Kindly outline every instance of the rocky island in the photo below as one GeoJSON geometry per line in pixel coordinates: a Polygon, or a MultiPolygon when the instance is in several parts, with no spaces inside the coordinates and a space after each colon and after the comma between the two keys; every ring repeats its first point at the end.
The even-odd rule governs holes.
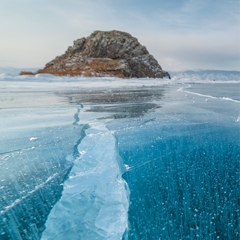
{"type": "Polygon", "coordinates": [[[157,78],[170,77],[169,72],[163,71],[161,67],[153,56],[149,54],[148,50],[138,42],[137,38],[133,37],[129,34],[124,32],[114,30],[112,31],[96,31],[86,38],[81,38],[75,41],[74,42],[73,46],[69,47],[63,55],[57,57],[45,65],[45,67],[36,73],[22,72],[21,75],[36,74],[40,73],[43,74],[51,74],[61,76],[85,76],[89,77],[93,76],[100,77],[107,76],[123,78],[157,78]]]}

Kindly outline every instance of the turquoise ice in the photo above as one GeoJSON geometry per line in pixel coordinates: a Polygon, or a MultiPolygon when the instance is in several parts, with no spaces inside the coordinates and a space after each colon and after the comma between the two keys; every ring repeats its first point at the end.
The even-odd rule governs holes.
{"type": "Polygon", "coordinates": [[[34,77],[22,77],[12,74],[1,74],[0,80],[0,239],[64,239],[68,236],[72,239],[198,239],[239,239],[239,212],[240,146],[239,142],[240,130],[239,119],[240,109],[239,82],[232,79],[217,81],[175,77],[171,80],[150,79],[78,78],[65,78],[42,75],[34,77]]]}

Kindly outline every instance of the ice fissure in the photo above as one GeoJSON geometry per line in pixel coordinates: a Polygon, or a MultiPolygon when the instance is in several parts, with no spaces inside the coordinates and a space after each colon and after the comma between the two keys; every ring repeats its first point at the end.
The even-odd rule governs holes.
{"type": "Polygon", "coordinates": [[[124,168],[118,152],[116,139],[111,131],[110,131],[102,124],[90,124],[90,128],[85,130],[86,135],[78,146],[78,150],[80,155],[75,161],[66,181],[65,181],[61,199],[56,204],[51,211],[45,224],[46,228],[42,235],[42,239],[57,239],[61,240],[70,239],[107,239],[112,240],[117,239],[121,239],[125,233],[128,225],[128,211],[129,203],[128,196],[129,194],[127,184],[122,178],[124,168]]]}

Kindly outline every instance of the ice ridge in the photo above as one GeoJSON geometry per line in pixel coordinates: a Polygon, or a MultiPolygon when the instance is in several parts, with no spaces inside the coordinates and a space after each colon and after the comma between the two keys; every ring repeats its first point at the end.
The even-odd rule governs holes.
{"type": "Polygon", "coordinates": [[[116,139],[112,132],[107,129],[104,125],[96,124],[91,124],[89,128],[85,130],[86,135],[78,146],[78,150],[80,155],[75,161],[67,180],[65,181],[62,196],[53,208],[49,215],[45,226],[46,228],[42,235],[42,240],[56,239],[60,240],[71,239],[71,240],[78,239],[103,239],[110,240],[121,239],[126,232],[128,225],[129,192],[126,182],[122,179],[123,169],[123,164],[118,152],[116,139]]]}

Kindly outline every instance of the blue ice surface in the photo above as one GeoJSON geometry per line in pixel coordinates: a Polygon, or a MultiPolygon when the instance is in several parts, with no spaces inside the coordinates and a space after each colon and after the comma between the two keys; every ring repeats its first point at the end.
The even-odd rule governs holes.
{"type": "Polygon", "coordinates": [[[72,234],[70,239],[81,239],[81,236],[90,236],[94,239],[119,239],[119,235],[122,231],[123,239],[239,239],[239,210],[240,148],[239,139],[240,133],[239,82],[203,82],[160,80],[127,80],[119,85],[119,79],[104,79],[58,78],[47,76],[23,78],[7,76],[1,78],[0,97],[1,102],[0,109],[0,168],[1,172],[0,191],[0,239],[45,239],[60,239],[64,228],[72,234]],[[129,197],[128,226],[126,226],[126,197],[129,197]],[[108,165],[104,161],[101,167],[101,159],[114,162],[108,165]],[[122,196],[118,201],[114,200],[117,195],[122,196]],[[120,214],[115,219],[113,213],[120,214]],[[104,192],[106,182],[108,191],[104,192]],[[99,165],[93,165],[95,159],[99,165]],[[51,238],[45,238],[51,232],[51,238]],[[60,220],[62,225],[55,224],[60,220]],[[123,184],[125,179],[128,187],[123,184]],[[116,188],[116,182],[121,184],[116,188]]]}
{"type": "MultiPolygon", "coordinates": [[[[9,111],[1,110],[2,114],[7,114],[8,120],[8,128],[1,129],[0,166],[1,170],[0,195],[0,223],[1,235],[0,239],[38,239],[47,216],[52,207],[60,197],[62,189],[62,183],[71,167],[71,159],[78,154],[75,146],[81,138],[83,127],[70,124],[74,120],[69,117],[69,121],[65,123],[64,114],[66,110],[62,109],[43,109],[36,111],[36,109],[21,109],[20,112],[16,109],[9,111]],[[50,123],[51,119],[49,111],[58,112],[53,125],[50,123]],[[34,124],[28,118],[36,117],[34,124]],[[21,122],[20,115],[24,116],[25,122],[21,122]],[[17,121],[13,125],[14,117],[17,121]],[[61,124],[55,123],[62,120],[61,124]],[[46,119],[44,123],[40,122],[46,119]]],[[[76,113],[74,108],[71,114],[76,113]]],[[[1,120],[5,119],[2,116],[1,120]]]]}
{"type": "Polygon", "coordinates": [[[173,91],[165,96],[169,102],[163,101],[161,109],[145,116],[141,119],[136,119],[131,122],[125,119],[120,122],[111,122],[109,128],[115,130],[119,145],[119,153],[129,170],[123,176],[127,182],[131,191],[129,215],[129,239],[239,239],[239,233],[240,207],[239,209],[240,153],[239,102],[238,98],[230,99],[230,96],[238,96],[239,85],[232,86],[217,84],[212,88],[203,84],[193,84],[195,85],[186,87],[187,95],[182,88],[181,93],[173,91]],[[225,91],[226,87],[232,88],[233,92],[228,92],[224,95],[219,96],[220,92],[225,91]],[[226,96],[224,101],[221,96],[226,96]]]}

